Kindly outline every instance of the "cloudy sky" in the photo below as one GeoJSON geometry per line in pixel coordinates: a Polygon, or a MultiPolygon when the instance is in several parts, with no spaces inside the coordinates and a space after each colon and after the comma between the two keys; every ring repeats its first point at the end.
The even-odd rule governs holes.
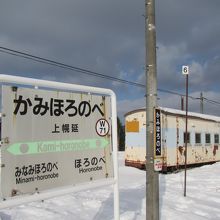
{"type": "MultiPolygon", "coordinates": [[[[144,68],[145,64],[145,37],[144,33],[145,23],[145,0],[32,0],[0,0],[0,47],[5,47],[78,67],[83,68],[110,76],[144,84],[145,80],[144,68]]],[[[204,0],[156,0],[157,59],[158,88],[185,94],[185,80],[181,73],[181,67],[186,64],[190,66],[189,87],[189,92],[192,97],[199,98],[201,91],[206,99],[220,102],[220,79],[219,75],[220,67],[220,0],[214,0],[210,1],[204,0]]],[[[116,92],[118,100],[118,112],[120,116],[129,111],[145,105],[145,89],[83,74],[10,55],[0,51],[0,73],[86,85],[110,88],[116,92]]],[[[180,96],[159,92],[159,105],[167,107],[180,108],[180,96]]],[[[204,101],[204,113],[220,115],[219,104],[204,101]]],[[[200,112],[200,101],[196,99],[190,99],[189,110],[200,112]]]]}

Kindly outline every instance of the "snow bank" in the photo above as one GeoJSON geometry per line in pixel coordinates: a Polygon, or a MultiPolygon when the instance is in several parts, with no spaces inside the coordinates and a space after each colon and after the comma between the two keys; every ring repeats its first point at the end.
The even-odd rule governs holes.
{"type": "MultiPolygon", "coordinates": [[[[187,171],[187,197],[183,197],[184,172],[180,172],[176,174],[160,175],[160,218],[164,220],[180,220],[191,219],[195,220],[220,219],[220,163],[204,166],[200,168],[191,169],[187,171]]],[[[94,190],[88,190],[81,192],[71,194],[60,197],[47,200],[43,202],[37,202],[0,211],[0,218],[6,220],[92,220],[108,220],[113,219],[113,191],[112,186],[109,186],[94,190]]],[[[121,220],[141,220],[145,219],[145,171],[134,168],[124,166],[124,154],[120,151],[119,156],[120,195],[120,214],[121,220]]]]}

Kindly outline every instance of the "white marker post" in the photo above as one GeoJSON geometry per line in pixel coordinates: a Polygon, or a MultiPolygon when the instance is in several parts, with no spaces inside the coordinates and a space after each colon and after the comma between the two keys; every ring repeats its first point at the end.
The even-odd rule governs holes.
{"type": "Polygon", "coordinates": [[[188,80],[189,70],[189,66],[184,66],[186,65],[182,66],[182,74],[186,76],[186,108],[185,125],[185,167],[184,184],[184,197],[186,197],[186,178],[187,162],[187,150],[188,134],[188,80]]]}

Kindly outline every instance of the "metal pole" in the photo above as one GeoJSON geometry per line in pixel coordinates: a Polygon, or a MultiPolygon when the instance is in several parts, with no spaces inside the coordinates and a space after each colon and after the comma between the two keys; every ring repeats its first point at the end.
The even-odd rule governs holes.
{"type": "Polygon", "coordinates": [[[186,180],[187,164],[187,150],[188,134],[188,74],[186,74],[186,109],[185,124],[185,168],[184,183],[184,197],[186,197],[186,180]]]}
{"type": "Polygon", "coordinates": [[[114,175],[114,181],[115,179],[114,188],[114,220],[119,220],[120,218],[120,212],[119,189],[119,181],[118,162],[118,145],[117,126],[117,105],[116,96],[114,92],[111,93],[112,109],[112,128],[116,128],[116,132],[112,130],[112,137],[113,149],[114,175]]]}
{"type": "Polygon", "coordinates": [[[156,40],[155,17],[155,0],[145,0],[146,20],[145,36],[146,38],[146,99],[146,220],[159,220],[159,178],[158,172],[154,171],[154,111],[157,105],[157,85],[156,62],[156,40]]]}

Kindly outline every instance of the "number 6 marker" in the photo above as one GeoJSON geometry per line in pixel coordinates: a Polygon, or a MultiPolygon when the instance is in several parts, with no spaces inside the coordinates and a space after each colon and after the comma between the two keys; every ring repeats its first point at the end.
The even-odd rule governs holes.
{"type": "Polygon", "coordinates": [[[189,74],[189,66],[182,66],[182,74],[187,75],[189,74]]]}

